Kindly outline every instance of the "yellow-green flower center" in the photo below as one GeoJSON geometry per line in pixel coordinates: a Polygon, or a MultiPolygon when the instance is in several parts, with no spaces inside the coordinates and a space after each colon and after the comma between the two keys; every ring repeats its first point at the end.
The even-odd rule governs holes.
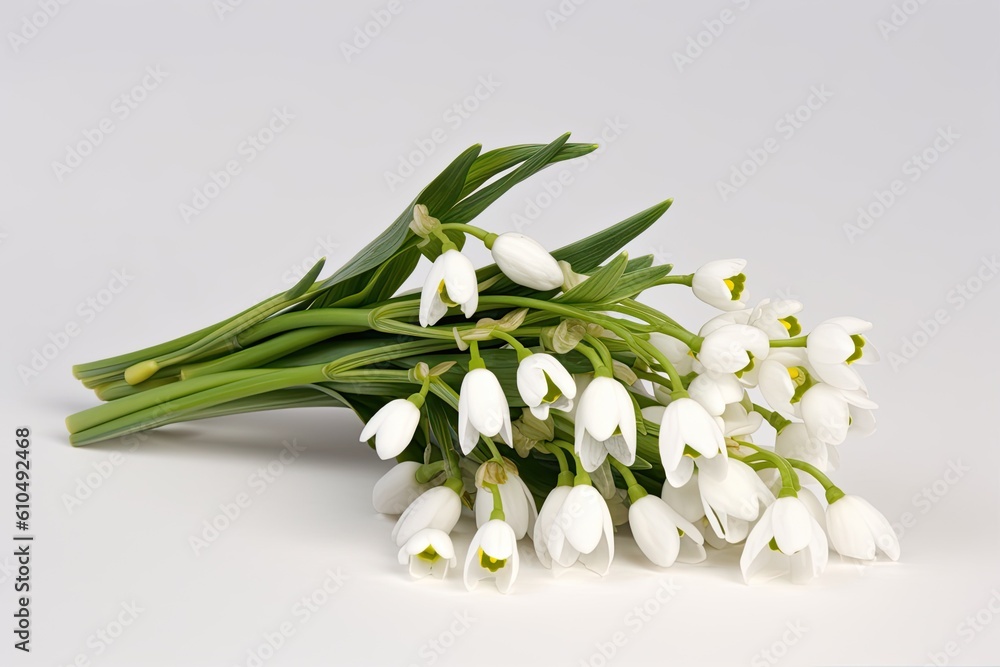
{"type": "Polygon", "coordinates": [[[478,554],[480,565],[491,572],[496,572],[506,565],[506,559],[498,559],[488,555],[480,547],[478,554]]]}
{"type": "Polygon", "coordinates": [[[744,289],[746,277],[743,273],[741,273],[725,279],[723,281],[731,294],[731,300],[738,301],[744,289]]]}
{"type": "Polygon", "coordinates": [[[418,558],[427,561],[431,563],[435,562],[441,558],[440,554],[437,553],[433,546],[428,546],[425,550],[415,555],[418,558]]]}
{"type": "Polygon", "coordinates": [[[447,288],[444,280],[441,280],[437,290],[442,302],[449,307],[455,307],[459,304],[453,300],[452,300],[447,291],[447,288]]]}
{"type": "Polygon", "coordinates": [[[793,404],[801,400],[803,393],[815,384],[815,382],[803,367],[789,367],[787,370],[790,378],[796,387],[792,397],[789,402],[793,404]]]}
{"type": "Polygon", "coordinates": [[[863,351],[862,349],[865,345],[865,339],[860,335],[852,335],[851,338],[855,345],[854,352],[846,359],[846,363],[850,364],[860,359],[863,355],[863,351]]]}
{"type": "Polygon", "coordinates": [[[793,314],[786,317],[778,320],[786,329],[788,332],[790,337],[794,337],[800,334],[802,330],[801,325],[793,314]]]}
{"type": "Polygon", "coordinates": [[[562,396],[562,392],[556,384],[554,383],[549,375],[543,371],[543,373],[546,383],[546,393],[542,399],[543,403],[551,404],[558,400],[562,396]]]}

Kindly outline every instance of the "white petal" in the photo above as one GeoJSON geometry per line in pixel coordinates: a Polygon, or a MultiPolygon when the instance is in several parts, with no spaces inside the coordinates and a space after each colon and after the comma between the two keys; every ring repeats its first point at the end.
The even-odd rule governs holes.
{"type": "Polygon", "coordinates": [[[777,498],[773,505],[772,522],[775,542],[780,550],[787,555],[793,554],[805,548],[809,543],[811,538],[812,526],[815,522],[806,506],[800,499],[793,497],[777,498]]]}

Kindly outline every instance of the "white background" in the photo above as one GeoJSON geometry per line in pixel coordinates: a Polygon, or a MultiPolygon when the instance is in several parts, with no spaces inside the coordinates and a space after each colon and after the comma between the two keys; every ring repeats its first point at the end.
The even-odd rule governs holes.
{"type": "MultiPolygon", "coordinates": [[[[1000,657],[1000,605],[997,409],[996,285],[997,222],[998,14],[996,2],[907,2],[895,15],[893,2],[587,2],[557,17],[558,2],[409,2],[356,54],[343,52],[387,2],[246,2],[221,16],[213,2],[72,2],[43,22],[39,3],[17,0],[1,10],[0,261],[4,291],[2,508],[12,505],[13,428],[29,424],[34,432],[33,653],[20,655],[5,629],[0,664],[246,665],[267,635],[288,621],[296,631],[265,665],[604,664],[599,647],[623,636],[608,664],[874,664],[996,664],[1000,657]],[[624,536],[609,577],[574,571],[554,581],[522,545],[524,564],[514,595],[464,591],[459,580],[413,583],[395,562],[388,521],[370,509],[370,486],[387,467],[356,441],[360,426],[349,412],[299,410],[187,424],[152,434],[137,449],[115,442],[72,450],[61,419],[96,402],[70,375],[69,366],[159,342],[213,322],[287,286],[319,254],[336,267],[377,234],[454,155],[477,141],[487,147],[551,140],[566,130],[606,146],[590,162],[560,164],[511,192],[478,220],[497,232],[531,217],[526,232],[553,248],[673,195],[677,204],[629,248],[689,272],[710,258],[745,256],[754,297],[787,296],[804,301],[806,327],[834,315],[853,314],[875,322],[874,340],[887,360],[867,374],[881,426],[870,440],[846,443],[838,483],[872,500],[902,531],[902,561],[860,569],[834,559],[823,580],[801,588],[782,581],[747,587],[739,578],[738,549],[715,555],[705,564],[656,571],[624,536]],[[195,555],[188,540],[241,492],[254,501],[209,548],[195,555]],[[180,210],[232,158],[242,170],[200,213],[186,221],[180,210]],[[771,137],[778,148],[735,193],[722,197],[718,184],[771,137]],[[279,454],[286,440],[306,450],[257,496],[247,479],[279,454]],[[267,125],[275,107],[295,117],[251,162],[240,143],[267,125]],[[445,141],[392,189],[385,177],[439,127],[445,141]],[[295,602],[321,588],[329,569],[348,578],[304,623],[295,602]],[[70,172],[56,166],[105,118],[114,129],[70,172]],[[897,178],[904,189],[867,229],[846,230],[897,178]],[[111,645],[93,639],[131,602],[143,610],[111,645]],[[552,199],[544,188],[565,169],[573,181],[552,199]],[[800,109],[815,87],[830,96],[813,110],[800,109]],[[935,163],[914,173],[911,158],[929,149],[935,163]],[[662,580],[678,587],[668,603],[655,602],[662,580]],[[806,120],[790,133],[779,119],[797,112],[806,120]],[[935,137],[950,130],[946,153],[933,149],[935,137]],[[166,74],[141,90],[147,67],[166,74]],[[119,97],[144,98],[129,109],[119,97]]],[[[661,288],[645,298],[694,328],[711,313],[679,288],[661,288]]],[[[0,557],[0,611],[8,627],[14,599],[10,556],[0,557]]],[[[462,551],[472,530],[466,521],[455,532],[462,551]]],[[[1,535],[12,531],[12,511],[4,509],[1,535]]]]}

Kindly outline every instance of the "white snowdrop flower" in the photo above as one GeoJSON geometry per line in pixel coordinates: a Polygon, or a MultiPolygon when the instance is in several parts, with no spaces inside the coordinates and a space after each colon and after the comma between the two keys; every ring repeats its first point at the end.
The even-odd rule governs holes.
{"type": "Polygon", "coordinates": [[[757,365],[766,359],[770,351],[769,339],[761,329],[747,325],[734,324],[718,328],[704,337],[696,359],[707,369],[717,373],[733,373],[739,375],[749,372],[757,365]]]}
{"type": "Polygon", "coordinates": [[[875,560],[878,550],[894,561],[898,560],[900,552],[898,537],[891,525],[882,514],[863,498],[851,495],[844,495],[829,504],[826,513],[826,520],[830,544],[834,550],[844,556],[861,560],[875,560]]]}
{"type": "Polygon", "coordinates": [[[459,396],[458,417],[458,434],[462,452],[467,455],[478,444],[480,436],[493,437],[499,435],[505,443],[512,444],[513,438],[509,408],[503,388],[496,376],[486,368],[474,368],[464,375],[459,396]]]}
{"type": "Polygon", "coordinates": [[[372,499],[375,510],[382,514],[399,515],[418,497],[434,485],[427,483],[418,483],[415,477],[417,471],[422,465],[417,461],[404,461],[394,466],[377,481],[373,488],[372,499]]]}
{"type": "Polygon", "coordinates": [[[493,519],[479,527],[471,542],[464,566],[464,581],[467,589],[472,590],[482,579],[493,578],[500,593],[509,593],[518,573],[519,559],[514,531],[505,521],[493,519]]]}
{"type": "Polygon", "coordinates": [[[420,410],[411,400],[401,398],[390,401],[377,411],[364,427],[360,435],[360,442],[366,442],[374,436],[377,455],[384,460],[394,458],[401,454],[413,438],[420,421],[420,410]]]}
{"type": "Polygon", "coordinates": [[[733,458],[713,460],[710,465],[699,466],[698,485],[705,515],[716,534],[730,542],[736,542],[743,538],[746,534],[730,535],[728,531],[730,517],[746,522],[754,521],[760,515],[761,509],[774,501],[774,496],[757,474],[749,465],[733,458]]]}
{"type": "Polygon", "coordinates": [[[632,400],[624,386],[612,378],[601,376],[594,378],[584,390],[575,413],[575,451],[581,459],[584,469],[590,472],[596,470],[609,454],[626,465],[633,465],[636,453],[636,418],[632,400]]]}
{"type": "Polygon", "coordinates": [[[719,454],[726,456],[726,448],[723,434],[713,417],[697,402],[690,398],[679,398],[666,407],[659,431],[659,447],[661,460],[665,471],[673,471],[678,469],[684,456],[684,446],[688,446],[707,458],[711,458],[719,454]]]}
{"type": "Polygon", "coordinates": [[[446,485],[429,489],[412,502],[399,518],[392,531],[392,538],[399,548],[408,542],[413,535],[426,528],[433,528],[449,533],[457,523],[462,511],[461,499],[456,491],[446,485]]]}
{"type": "Polygon", "coordinates": [[[821,442],[815,441],[810,437],[805,424],[796,422],[787,425],[775,436],[775,453],[784,458],[800,460],[812,465],[824,472],[837,469],[839,463],[839,454],[836,446],[821,442]]]}
{"type": "Polygon", "coordinates": [[[576,384],[573,377],[555,357],[546,353],[535,353],[526,357],[519,363],[516,376],[517,387],[520,395],[535,417],[544,421],[548,416],[549,408],[565,412],[571,411],[576,393],[576,384]]]}
{"type": "Polygon", "coordinates": [[[498,235],[494,240],[491,249],[492,256],[497,265],[505,275],[517,284],[539,291],[553,290],[561,287],[564,279],[563,273],[558,263],[547,250],[532,238],[516,232],[509,232],[498,235]]]}
{"type": "Polygon", "coordinates": [[[800,411],[808,434],[814,441],[830,445],[840,445],[846,438],[851,422],[852,406],[858,415],[878,407],[875,403],[860,391],[844,391],[827,384],[817,383],[809,388],[802,396],[800,411]]]}
{"type": "Polygon", "coordinates": [[[738,378],[733,373],[717,373],[709,371],[699,375],[692,380],[687,390],[691,398],[700,404],[713,416],[721,416],[726,409],[727,404],[734,403],[742,399],[744,393],[744,389],[738,378]]]}
{"type": "Polygon", "coordinates": [[[653,563],[661,567],[669,567],[676,561],[691,563],[699,562],[705,559],[704,538],[697,528],[660,498],[652,495],[645,495],[631,504],[628,515],[633,537],[643,554],[653,563]]]}
{"type": "Polygon", "coordinates": [[[828,544],[826,535],[803,501],[793,495],[779,498],[767,508],[747,537],[740,563],[744,579],[748,583],[758,575],[779,567],[783,569],[790,568],[793,581],[803,584],[822,573],[828,561],[828,544]]]}
{"type": "Polygon", "coordinates": [[[570,492],[574,487],[570,485],[559,485],[552,489],[544,501],[537,517],[532,535],[532,539],[536,554],[542,565],[548,568],[552,568],[552,559],[548,552],[548,541],[555,536],[552,531],[553,523],[558,512],[570,492]]]}
{"type": "Polygon", "coordinates": [[[441,254],[434,262],[429,271],[422,288],[419,309],[419,323],[424,327],[434,325],[446,314],[449,307],[460,307],[464,315],[469,318],[476,312],[478,305],[478,285],[474,266],[470,260],[456,249],[452,248],[441,254]]]}
{"type": "Polygon", "coordinates": [[[742,273],[746,265],[746,259],[728,259],[708,262],[695,271],[692,282],[692,290],[697,298],[721,310],[737,310],[746,308],[745,299],[749,297],[745,289],[746,276],[742,273]]]}
{"type": "Polygon", "coordinates": [[[400,565],[409,565],[409,572],[415,579],[431,575],[440,578],[444,578],[448,570],[456,565],[457,561],[451,538],[446,532],[431,528],[418,531],[400,548],[398,558],[400,565]]]}
{"type": "Polygon", "coordinates": [[[574,486],[566,496],[543,537],[547,539],[546,549],[552,561],[564,568],[579,562],[602,576],[608,572],[614,553],[613,523],[607,503],[597,490],[588,484],[574,486]]]}
{"type": "Polygon", "coordinates": [[[659,332],[652,332],[649,336],[649,342],[670,361],[681,376],[691,374],[694,358],[694,354],[686,343],[678,339],[659,332]]]}
{"type": "MultiPolygon", "coordinates": [[[[497,484],[506,521],[514,531],[517,539],[521,539],[533,530],[537,519],[538,513],[533,496],[525,483],[518,474],[508,471],[506,483],[497,484]]],[[[477,492],[474,506],[477,525],[481,526],[488,522],[494,509],[494,498],[490,489],[481,489],[477,492]]]]}
{"type": "Polygon", "coordinates": [[[852,317],[837,317],[823,322],[810,332],[806,340],[806,351],[811,365],[819,379],[840,389],[849,390],[864,390],[864,383],[851,365],[874,363],[880,358],[874,347],[862,334],[871,329],[871,323],[852,317]]]}

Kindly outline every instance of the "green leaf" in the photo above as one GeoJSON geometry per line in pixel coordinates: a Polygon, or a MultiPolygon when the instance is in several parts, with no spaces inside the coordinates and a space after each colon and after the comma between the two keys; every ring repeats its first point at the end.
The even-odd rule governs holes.
{"type": "Polygon", "coordinates": [[[601,267],[584,281],[558,297],[554,301],[564,303],[599,303],[605,300],[606,296],[613,290],[621,278],[628,263],[628,254],[623,252],[606,265],[601,267]]]}
{"type": "Polygon", "coordinates": [[[470,169],[481,149],[481,145],[475,144],[460,155],[412,201],[394,222],[378,237],[371,242],[322,284],[323,288],[331,287],[350,278],[376,268],[393,255],[405,241],[409,232],[409,224],[412,219],[412,207],[419,203],[427,206],[430,215],[440,218],[441,214],[450,209],[460,197],[470,169]]]}
{"type": "Polygon", "coordinates": [[[430,393],[426,399],[425,405],[429,419],[431,431],[440,446],[445,449],[450,450],[454,448],[452,433],[452,427],[450,421],[450,410],[442,400],[430,393]]]}
{"type": "MultiPolygon", "coordinates": [[[[673,203],[673,199],[668,199],[628,218],[600,232],[552,252],[554,258],[570,263],[574,270],[580,273],[588,273],[621,249],[628,243],[648,228],[666,212],[673,203]]],[[[503,276],[484,293],[491,294],[530,295],[542,298],[556,294],[553,292],[540,294],[529,289],[517,285],[503,276]]],[[[480,283],[500,273],[499,268],[495,264],[482,268],[477,273],[477,279],[480,283]]]]}
{"type": "Polygon", "coordinates": [[[633,470],[648,470],[653,468],[652,464],[646,460],[641,457],[637,455],[634,464],[628,467],[633,470]]]}
{"type": "Polygon", "coordinates": [[[325,264],[326,258],[324,257],[319,259],[307,273],[291,288],[286,293],[286,299],[295,299],[303,294],[312,286],[325,264]]]}
{"type": "Polygon", "coordinates": [[[641,269],[630,273],[625,273],[610,292],[602,300],[607,303],[619,301],[624,298],[635,297],[643,291],[655,285],[664,277],[669,274],[673,267],[669,264],[641,269]]]}
{"type": "Polygon", "coordinates": [[[627,274],[647,268],[653,265],[654,256],[650,254],[630,259],[625,269],[625,274],[627,274]]]}
{"type": "Polygon", "coordinates": [[[440,218],[442,222],[455,223],[468,223],[498,198],[514,186],[540,170],[552,162],[555,157],[566,143],[570,135],[566,133],[549,144],[538,150],[513,171],[494,182],[480,189],[461,200],[440,218]]]}
{"type": "MultiPolygon", "coordinates": [[[[484,183],[498,174],[522,162],[545,146],[540,144],[525,144],[500,148],[484,153],[478,157],[469,172],[465,187],[462,193],[463,198],[477,189],[484,183]]],[[[552,159],[550,164],[587,155],[599,147],[595,144],[566,143],[552,159]]]]}

